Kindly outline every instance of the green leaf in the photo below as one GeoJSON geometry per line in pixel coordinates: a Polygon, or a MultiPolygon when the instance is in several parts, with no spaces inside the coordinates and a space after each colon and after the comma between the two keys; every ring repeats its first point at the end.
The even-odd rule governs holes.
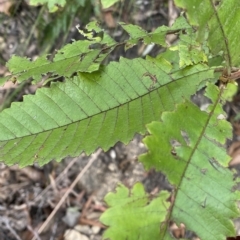
{"type": "Polygon", "coordinates": [[[75,41],[71,44],[66,45],[56,53],[52,61],[48,60],[48,56],[46,55],[40,57],[34,61],[22,57],[14,56],[10,59],[7,65],[12,75],[0,79],[0,84],[4,84],[8,80],[14,79],[14,81],[22,82],[32,78],[34,83],[38,83],[47,73],[51,73],[55,79],[58,77],[70,77],[77,72],[93,72],[98,70],[102,62],[115,47],[126,44],[127,48],[131,47],[140,40],[143,39],[145,43],[153,42],[159,44],[165,44],[163,41],[167,33],[178,32],[187,28],[191,28],[183,17],[178,19],[172,27],[161,27],[157,29],[152,33],[148,33],[135,26],[122,24],[123,28],[129,33],[130,39],[122,43],[117,43],[105,32],[100,27],[97,22],[90,22],[86,27],[85,31],[80,30],[80,33],[87,38],[87,40],[75,41]]]}
{"type": "Polygon", "coordinates": [[[101,216],[100,221],[109,227],[104,233],[103,239],[121,240],[124,239],[138,240],[153,239],[158,239],[160,228],[161,222],[163,222],[167,213],[170,204],[166,201],[169,196],[168,192],[163,191],[157,196],[153,198],[153,197],[145,193],[143,185],[139,183],[136,183],[131,190],[130,190],[122,185],[119,185],[116,189],[116,193],[108,193],[104,199],[110,208],[105,211],[101,216]]]}
{"type": "Polygon", "coordinates": [[[125,31],[130,35],[130,39],[127,41],[126,46],[125,48],[128,49],[136,44],[139,40],[140,38],[145,44],[149,44],[154,43],[164,46],[165,48],[167,45],[165,40],[166,34],[171,33],[177,33],[181,31],[182,30],[189,30],[193,28],[191,27],[183,16],[179,16],[181,17],[177,18],[173,25],[170,27],[163,26],[159,27],[152,32],[148,33],[143,29],[139,26],[134,25],[130,24],[120,23],[120,24],[125,31]]]}
{"type": "Polygon", "coordinates": [[[175,105],[195,92],[199,84],[204,80],[213,78],[213,70],[202,64],[191,66],[181,69],[177,69],[178,63],[173,63],[172,68],[168,67],[167,71],[161,66],[161,62],[168,62],[168,58],[178,60],[178,54],[174,52],[167,52],[161,59],[151,59],[147,60],[139,59],[130,60],[121,59],[119,63],[114,62],[97,72],[91,73],[81,73],[63,83],[52,83],[51,88],[42,88],[37,91],[35,96],[24,96],[24,103],[13,103],[10,109],[7,109],[0,113],[0,160],[10,165],[18,162],[22,166],[28,165],[37,160],[41,165],[53,159],[60,160],[67,155],[76,156],[83,151],[89,154],[100,147],[106,150],[118,141],[126,143],[131,139],[135,133],[145,133],[145,125],[151,121],[160,119],[160,114],[164,111],[174,109],[175,105]],[[162,59],[166,56],[165,61],[162,59]]]}
{"type": "MultiPolygon", "coordinates": [[[[48,73],[51,73],[55,76],[62,77],[60,76],[69,77],[79,71],[86,72],[90,72],[98,70],[101,63],[112,50],[111,45],[115,46],[117,43],[106,34],[105,33],[101,43],[101,45],[108,44],[110,46],[103,51],[101,48],[97,48],[93,49],[92,46],[96,43],[100,42],[86,40],[78,41],[66,45],[56,53],[52,61],[48,60],[46,55],[40,57],[33,61],[29,59],[17,56],[13,56],[8,62],[6,66],[8,67],[12,75],[4,78],[0,78],[0,82],[3,84],[4,82],[12,77],[16,78],[19,83],[27,80],[32,77],[33,83],[37,83],[42,80],[42,77],[48,73]]],[[[91,24],[91,27],[95,27],[97,29],[96,25],[91,24]]],[[[89,25],[87,25],[87,30],[89,30],[89,25]]]]}
{"type": "Polygon", "coordinates": [[[55,13],[45,13],[41,15],[37,25],[38,33],[38,40],[41,47],[41,53],[48,53],[53,46],[56,46],[56,40],[59,43],[65,41],[63,40],[67,37],[70,26],[72,26],[73,21],[78,14],[84,15],[80,21],[86,22],[86,17],[87,11],[91,11],[91,2],[86,3],[86,0],[68,0],[68,4],[65,5],[64,9],[55,13]],[[64,35],[61,41],[58,37],[64,35]]]}
{"type": "Polygon", "coordinates": [[[119,0],[101,0],[101,1],[103,8],[103,9],[108,8],[117,2],[121,1],[119,0]]]}
{"type": "Polygon", "coordinates": [[[54,12],[57,11],[59,6],[62,7],[64,7],[66,3],[66,0],[30,0],[30,5],[33,5],[34,6],[47,4],[48,8],[50,12],[54,12]]]}
{"type": "MultiPolygon", "coordinates": [[[[207,112],[201,112],[198,107],[192,103],[187,101],[177,106],[176,112],[162,113],[162,122],[153,122],[147,126],[151,136],[146,137],[144,141],[150,151],[139,158],[147,169],[152,167],[163,172],[174,187],[174,200],[167,219],[175,222],[179,224],[184,223],[187,229],[194,231],[202,240],[225,240],[227,236],[235,236],[235,230],[231,219],[235,218],[240,215],[235,204],[240,194],[233,192],[234,183],[233,178],[233,174],[228,168],[228,163],[230,159],[226,152],[224,144],[226,140],[226,137],[231,138],[232,132],[231,126],[225,119],[225,114],[222,109],[220,102],[225,101],[222,96],[224,89],[219,89],[210,83],[206,91],[206,96],[212,100],[212,104],[208,108],[207,112]]],[[[166,226],[158,239],[165,239],[169,237],[166,226]]]]}
{"type": "Polygon", "coordinates": [[[186,34],[182,34],[179,36],[179,40],[178,44],[170,48],[173,51],[177,50],[179,53],[179,65],[180,67],[187,66],[195,64],[202,62],[208,62],[207,56],[203,50],[203,48],[200,43],[198,43],[195,39],[195,34],[194,34],[192,29],[186,29],[187,33],[186,34]]]}
{"type": "Polygon", "coordinates": [[[240,31],[239,27],[240,17],[239,11],[240,5],[240,1],[232,0],[225,1],[201,0],[203,1],[195,0],[175,0],[175,3],[186,10],[191,24],[199,26],[199,37],[201,42],[206,36],[206,33],[208,33],[208,39],[209,45],[213,53],[217,54],[223,51],[228,66],[240,66],[240,61],[239,55],[240,43],[239,39],[240,31]]]}
{"type": "Polygon", "coordinates": [[[226,98],[226,101],[233,101],[233,97],[237,94],[238,90],[238,84],[234,82],[235,83],[231,83],[227,84],[226,88],[227,88],[225,92],[224,90],[223,96],[225,100],[226,98]]]}

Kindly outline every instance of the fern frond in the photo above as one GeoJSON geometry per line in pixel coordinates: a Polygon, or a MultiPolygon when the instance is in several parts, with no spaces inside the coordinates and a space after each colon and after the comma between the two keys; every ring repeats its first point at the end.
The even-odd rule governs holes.
{"type": "Polygon", "coordinates": [[[206,92],[206,96],[212,100],[212,104],[208,108],[207,112],[201,112],[195,105],[188,101],[179,105],[175,112],[167,113],[162,113],[162,122],[153,122],[147,126],[151,136],[146,137],[144,141],[150,151],[139,158],[147,169],[154,168],[165,173],[169,181],[174,186],[174,199],[170,208],[169,213],[166,217],[165,227],[161,231],[159,239],[167,239],[169,235],[167,223],[171,220],[178,224],[184,223],[188,229],[193,231],[203,240],[224,240],[228,236],[235,236],[235,231],[231,219],[236,218],[239,214],[237,209],[236,202],[239,197],[233,190],[234,185],[233,174],[227,167],[230,159],[226,152],[224,145],[226,138],[231,138],[232,132],[230,124],[224,118],[225,114],[222,109],[223,93],[223,89],[219,89],[210,83],[206,92]]]}
{"type": "Polygon", "coordinates": [[[82,151],[92,153],[96,148],[100,147],[106,150],[118,141],[126,143],[131,139],[136,132],[145,133],[145,125],[154,120],[158,120],[162,112],[170,109],[174,109],[175,105],[195,92],[199,84],[206,79],[213,78],[213,70],[203,64],[178,69],[178,53],[169,51],[164,58],[146,60],[140,59],[129,60],[121,59],[119,63],[113,62],[95,73],[81,73],[63,83],[53,83],[50,88],[43,88],[38,90],[35,96],[24,96],[24,103],[13,103],[10,109],[4,110],[0,115],[0,160],[8,164],[18,163],[22,166],[28,165],[37,160],[41,165],[53,159],[59,160],[67,155],[76,156],[82,151]],[[166,58],[175,59],[173,66],[166,58]],[[165,65],[161,66],[164,61],[165,65]]]}

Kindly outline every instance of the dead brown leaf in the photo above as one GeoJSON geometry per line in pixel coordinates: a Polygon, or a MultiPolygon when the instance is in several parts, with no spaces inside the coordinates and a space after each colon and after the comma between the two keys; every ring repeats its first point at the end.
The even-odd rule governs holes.
{"type": "Polygon", "coordinates": [[[10,8],[13,4],[13,1],[7,0],[0,0],[0,12],[5,13],[5,14],[10,15],[10,11],[9,13],[10,8]]]}
{"type": "Polygon", "coordinates": [[[180,238],[184,238],[185,234],[185,225],[181,223],[180,226],[178,226],[174,223],[170,226],[170,230],[175,238],[180,239],[180,238]]]}
{"type": "Polygon", "coordinates": [[[228,154],[232,157],[232,159],[229,163],[229,166],[234,166],[239,164],[240,162],[240,142],[233,142],[229,148],[228,154]]]}
{"type": "Polygon", "coordinates": [[[109,29],[110,28],[116,28],[116,22],[112,15],[112,12],[110,11],[105,11],[104,13],[103,11],[103,16],[106,23],[109,29]]]}

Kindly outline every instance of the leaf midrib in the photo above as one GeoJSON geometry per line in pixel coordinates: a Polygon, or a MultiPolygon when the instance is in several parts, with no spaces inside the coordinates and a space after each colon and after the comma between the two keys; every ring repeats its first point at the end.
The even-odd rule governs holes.
{"type": "MultiPolygon", "coordinates": [[[[143,94],[140,96],[135,97],[135,98],[128,101],[122,104],[120,103],[116,106],[92,115],[75,121],[73,121],[67,124],[61,125],[63,126],[54,127],[50,129],[44,130],[38,133],[30,134],[19,137],[16,137],[10,138],[6,140],[2,140],[1,142],[4,142],[13,140],[22,139],[22,138],[36,135],[50,131],[53,131],[60,128],[70,126],[68,125],[74,124],[78,122],[83,121],[87,119],[92,118],[98,115],[103,114],[112,110],[116,109],[120,107],[128,104],[136,100],[140,99],[149,94],[152,92],[157,91],[161,88],[166,87],[170,84],[174,83],[175,82],[180,81],[184,78],[189,77],[196,74],[206,72],[212,69],[210,69],[204,69],[197,72],[194,72],[186,76],[183,76],[176,79],[173,79],[171,76],[172,74],[177,73],[177,72],[183,70],[181,69],[180,69],[169,74],[167,75],[171,77],[172,81],[161,85],[162,86],[157,87],[152,90],[150,90],[144,94],[143,94]]],[[[58,83],[61,84],[65,84],[63,83],[58,83]]],[[[21,104],[20,102],[19,104],[21,104]]]]}
{"type": "MultiPolygon", "coordinates": [[[[212,110],[208,113],[208,117],[207,118],[206,123],[203,128],[195,145],[194,146],[188,159],[186,162],[186,165],[183,172],[178,185],[175,189],[176,194],[174,194],[174,201],[171,205],[171,207],[170,207],[167,221],[170,221],[171,217],[172,217],[173,209],[175,206],[175,201],[176,201],[179,190],[185,176],[185,174],[191,161],[194,154],[198,147],[198,146],[202,140],[203,137],[206,129],[207,128],[211,118],[212,118],[213,115],[217,105],[218,105],[220,98],[221,100],[221,95],[224,90],[225,89],[221,88],[216,101],[214,102],[212,110]]],[[[165,236],[167,229],[166,227],[165,230],[164,236],[165,236]]]]}

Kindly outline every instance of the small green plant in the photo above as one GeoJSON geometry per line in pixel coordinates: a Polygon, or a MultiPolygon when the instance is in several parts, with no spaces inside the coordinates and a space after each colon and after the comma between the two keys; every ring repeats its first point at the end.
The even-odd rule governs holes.
{"type": "MultiPolygon", "coordinates": [[[[229,157],[226,153],[224,144],[227,138],[231,138],[231,126],[226,120],[226,115],[222,109],[233,83],[240,75],[239,38],[240,2],[236,0],[221,1],[209,0],[175,0],[175,3],[185,11],[187,18],[181,15],[171,28],[163,26],[149,33],[138,26],[120,23],[121,27],[130,35],[129,39],[124,42],[117,42],[112,38],[95,22],[90,22],[82,33],[86,40],[75,41],[59,50],[51,61],[44,55],[34,61],[14,55],[7,64],[12,75],[1,79],[2,85],[8,80],[23,82],[31,78],[33,84],[39,83],[44,75],[48,74],[47,82],[51,86],[39,88],[34,96],[25,96],[23,103],[13,103],[10,108],[0,113],[0,159],[9,165],[18,163],[22,167],[37,162],[42,165],[54,159],[59,161],[66,156],[78,156],[83,150],[89,155],[99,147],[106,150],[118,141],[128,143],[136,133],[150,134],[143,140],[148,149],[147,153],[139,157],[146,169],[154,168],[164,173],[174,188],[169,202],[170,193],[164,191],[156,196],[147,195],[140,183],[135,184],[131,190],[120,184],[115,193],[109,193],[105,199],[110,208],[101,216],[101,221],[108,226],[103,238],[115,240],[130,239],[174,239],[169,230],[169,222],[184,223],[187,229],[193,231],[203,240],[222,240],[229,236],[236,236],[232,219],[237,218],[239,214],[236,203],[239,199],[239,193],[232,190],[237,180],[233,180],[233,174],[228,168],[229,157]],[[105,66],[101,63],[118,45],[125,45],[125,49],[129,49],[140,41],[148,44],[155,43],[167,49],[155,58],[150,57],[131,59],[120,58],[119,62],[111,62],[105,66]],[[212,101],[206,111],[202,111],[190,101],[191,94],[206,86],[205,95],[212,101]],[[165,44],[166,34],[177,34],[180,38],[175,45],[170,47],[165,44]],[[63,82],[52,81],[60,77],[64,78],[63,82]],[[222,80],[219,86],[214,85],[219,78],[222,80]]],[[[48,1],[49,8],[54,10],[56,1],[48,1]]],[[[32,3],[43,3],[47,1],[32,0],[32,3]]],[[[105,1],[106,6],[117,1],[105,1]]],[[[66,1],[57,1],[58,6],[66,1]]]]}

